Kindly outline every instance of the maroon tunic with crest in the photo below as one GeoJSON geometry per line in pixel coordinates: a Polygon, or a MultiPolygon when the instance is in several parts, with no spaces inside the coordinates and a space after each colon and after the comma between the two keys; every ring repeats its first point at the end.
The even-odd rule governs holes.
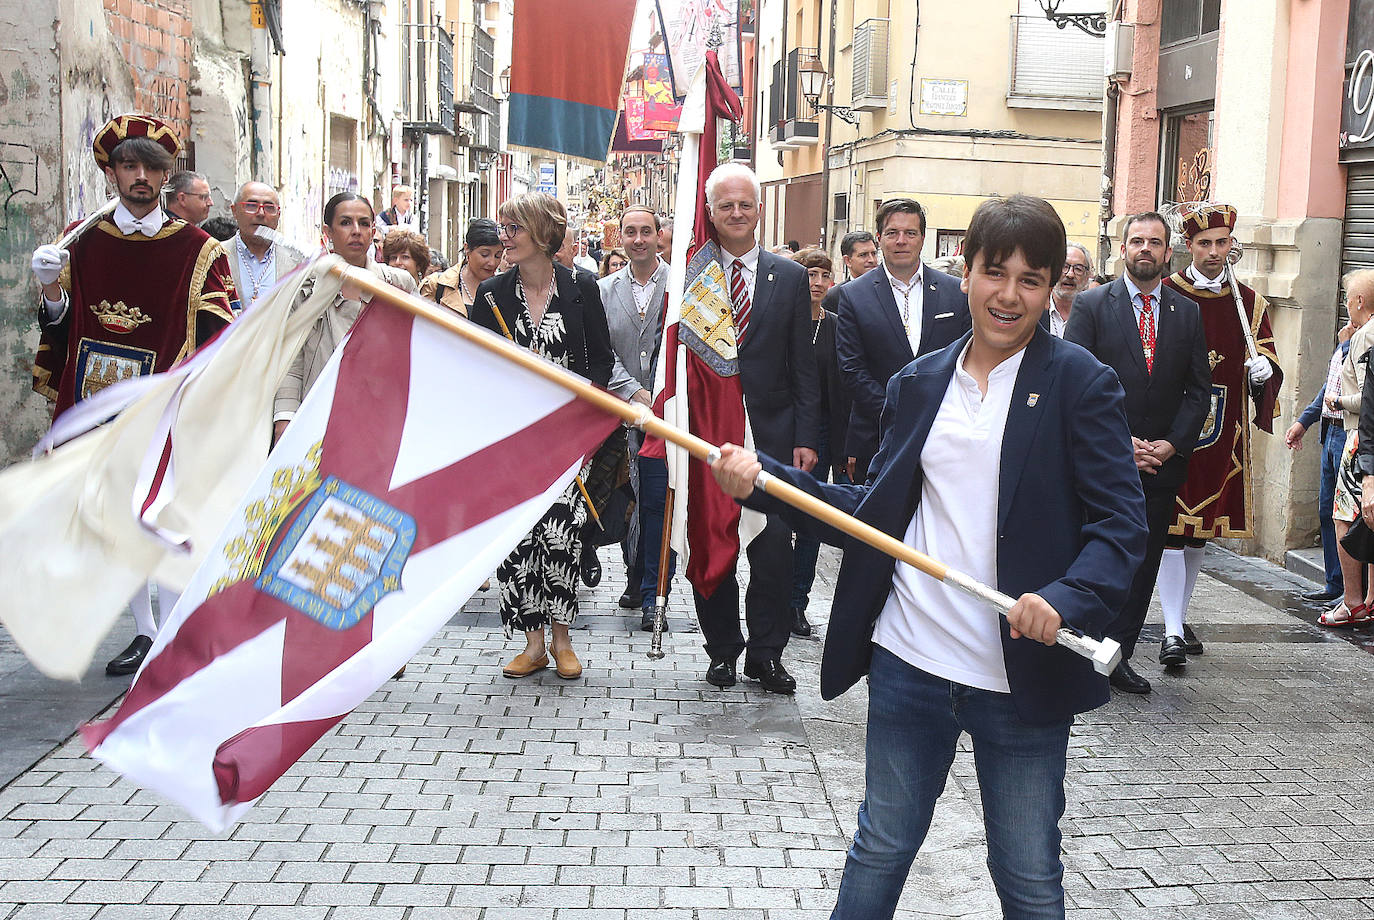
{"type": "Polygon", "coordinates": [[[200,229],[177,219],[169,219],[156,236],[124,235],[108,217],[91,228],[70,247],[71,260],[60,281],[70,300],[66,315],[54,325],[42,325],[40,344],[33,366],[33,389],[54,401],[54,415],[119,380],[167,370],[231,321],[238,305],[228,262],[218,242],[200,229]]]}
{"type": "Polygon", "coordinates": [[[1194,287],[1180,271],[1162,282],[1199,304],[1212,378],[1210,410],[1189,461],[1188,475],[1176,498],[1177,515],[1169,533],[1194,538],[1253,537],[1253,521],[1251,424],[1271,434],[1283,375],[1277,360],[1265,299],[1243,284],[1238,287],[1259,355],[1270,360],[1274,372],[1262,387],[1251,387],[1245,365],[1248,356],[1243,327],[1229,286],[1223,286],[1220,294],[1194,287]]]}

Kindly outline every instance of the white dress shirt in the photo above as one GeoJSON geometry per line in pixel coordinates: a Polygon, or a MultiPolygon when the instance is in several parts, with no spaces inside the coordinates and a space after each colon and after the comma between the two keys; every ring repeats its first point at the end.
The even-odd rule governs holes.
{"type": "MultiPolygon", "coordinates": [[[[1012,393],[1025,349],[1000,363],[989,375],[986,396],[964,367],[970,345],[964,346],[921,453],[921,468],[924,476],[919,503],[903,542],[984,583],[997,586],[997,514],[1002,444],[1012,393]]],[[[875,627],[873,641],[911,665],[933,675],[971,687],[998,692],[1010,692],[1001,642],[999,614],[984,602],[971,597],[902,562],[896,563],[891,591],[875,627]]]]}
{"type": "Polygon", "coordinates": [[[923,302],[924,298],[923,275],[923,263],[918,263],[917,271],[912,277],[909,284],[904,283],[894,277],[884,264],[884,271],[891,287],[898,308],[899,316],[903,322],[913,355],[919,355],[923,321],[923,302]]]}
{"type": "Polygon", "coordinates": [[[756,287],[757,267],[760,251],[760,247],[756,244],[750,251],[739,257],[734,256],[722,248],[720,253],[726,280],[726,291],[728,296],[730,288],[730,282],[733,276],[733,264],[737,261],[741,263],[746,288],[749,292],[751,308],[755,300],[756,287]]]}
{"type": "Polygon", "coordinates": [[[1052,297],[1047,309],[1049,317],[1049,330],[1052,335],[1058,338],[1063,338],[1067,325],[1068,320],[1063,317],[1056,308],[1054,301],[1052,297]]]}
{"type": "Polygon", "coordinates": [[[632,295],[638,315],[642,320],[646,317],[652,293],[655,289],[661,277],[667,270],[667,264],[659,257],[656,269],[647,282],[642,284],[637,280],[632,267],[627,270],[627,276],[630,282],[632,295]]]}

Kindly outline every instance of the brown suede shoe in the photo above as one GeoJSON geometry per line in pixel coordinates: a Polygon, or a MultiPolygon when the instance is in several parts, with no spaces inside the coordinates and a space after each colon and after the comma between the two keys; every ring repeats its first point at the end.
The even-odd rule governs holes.
{"type": "Polygon", "coordinates": [[[522,652],[509,662],[502,670],[505,677],[515,679],[527,677],[549,666],[549,660],[546,654],[538,659],[531,659],[526,653],[522,652]]]}
{"type": "Polygon", "coordinates": [[[579,678],[582,674],[582,665],[571,648],[553,652],[556,663],[556,673],[561,678],[569,680],[579,678]]]}

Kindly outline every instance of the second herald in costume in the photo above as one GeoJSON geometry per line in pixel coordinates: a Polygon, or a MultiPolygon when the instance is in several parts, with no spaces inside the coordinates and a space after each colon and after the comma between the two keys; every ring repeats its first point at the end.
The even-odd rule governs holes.
{"type": "MultiPolygon", "coordinates": [[[[1164,283],[1199,304],[1212,374],[1211,406],[1190,459],[1187,477],[1177,496],[1178,515],[1170,530],[1172,536],[1205,540],[1215,537],[1252,537],[1254,505],[1252,494],[1252,425],[1272,434],[1283,375],[1275,352],[1266,299],[1238,281],[1238,291],[1260,357],[1269,360],[1273,373],[1261,384],[1253,386],[1246,364],[1248,356],[1246,339],[1230,286],[1229,270],[1210,280],[1193,264],[1165,279],[1164,283]]],[[[1228,206],[1215,206],[1191,212],[1183,224],[1189,241],[1209,229],[1233,229],[1237,212],[1228,206]]]]}

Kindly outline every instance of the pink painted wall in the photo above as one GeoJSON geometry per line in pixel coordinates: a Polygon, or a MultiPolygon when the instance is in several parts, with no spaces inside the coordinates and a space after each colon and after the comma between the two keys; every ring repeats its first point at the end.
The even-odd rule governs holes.
{"type": "Polygon", "coordinates": [[[1337,160],[1341,112],[1349,0],[1304,0],[1290,4],[1290,23],[1277,208],[1277,218],[1343,217],[1345,200],[1345,174],[1337,160]]]}
{"type": "Polygon", "coordinates": [[[1122,20],[1136,24],[1132,77],[1120,84],[1113,196],[1113,214],[1122,215],[1154,209],[1161,125],[1156,100],[1159,50],[1160,0],[1127,0],[1122,20]]]}

